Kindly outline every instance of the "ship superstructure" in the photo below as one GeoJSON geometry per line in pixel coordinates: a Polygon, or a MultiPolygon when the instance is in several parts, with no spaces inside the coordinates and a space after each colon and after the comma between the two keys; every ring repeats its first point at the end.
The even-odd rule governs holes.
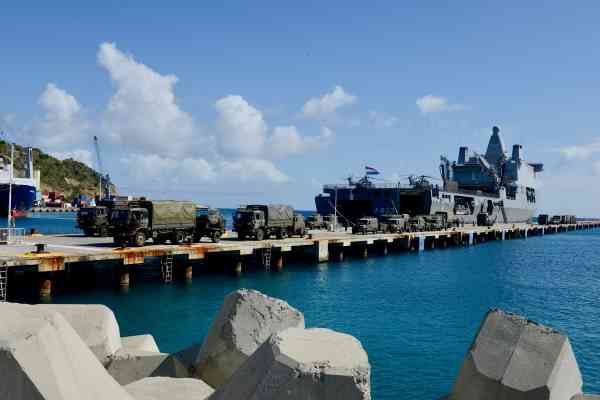
{"type": "Polygon", "coordinates": [[[32,151],[30,147],[28,150],[28,158],[25,170],[22,174],[18,174],[16,170],[12,173],[10,160],[4,157],[0,156],[0,215],[8,216],[8,206],[9,192],[12,192],[11,201],[11,208],[21,211],[26,211],[30,210],[36,198],[36,183],[34,177],[32,151]],[[12,189],[9,187],[12,179],[12,189]]]}
{"type": "Polygon", "coordinates": [[[347,185],[324,185],[323,193],[315,198],[317,210],[320,214],[326,215],[336,213],[349,223],[364,216],[381,216],[387,214],[431,215],[442,214],[450,221],[465,223],[475,223],[479,213],[487,213],[491,220],[504,223],[525,222],[531,219],[536,208],[536,175],[544,169],[541,163],[531,163],[525,160],[522,145],[515,144],[510,155],[506,151],[499,128],[494,127],[485,155],[470,151],[468,147],[460,147],[457,161],[451,163],[445,156],[441,157],[440,170],[442,185],[432,184],[429,177],[411,177],[408,185],[404,184],[376,184],[367,176],[355,182],[350,179],[347,185]]]}

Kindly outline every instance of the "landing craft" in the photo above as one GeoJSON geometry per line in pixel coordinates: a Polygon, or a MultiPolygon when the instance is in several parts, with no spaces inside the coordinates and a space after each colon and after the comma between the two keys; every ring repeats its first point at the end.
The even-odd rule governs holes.
{"type": "Polygon", "coordinates": [[[527,162],[524,157],[522,145],[514,144],[511,155],[507,153],[498,127],[494,127],[485,155],[470,151],[468,147],[460,147],[457,161],[451,162],[443,155],[440,164],[441,185],[432,183],[429,176],[411,177],[408,185],[373,182],[368,173],[358,181],[348,178],[348,184],[336,185],[325,185],[322,193],[315,198],[317,212],[322,215],[337,214],[341,222],[348,225],[365,216],[373,216],[380,217],[387,214],[432,215],[443,215],[448,222],[467,223],[477,223],[477,215],[486,213],[490,221],[501,223],[514,223],[530,221],[536,209],[536,174],[543,171],[543,164],[527,162]]]}

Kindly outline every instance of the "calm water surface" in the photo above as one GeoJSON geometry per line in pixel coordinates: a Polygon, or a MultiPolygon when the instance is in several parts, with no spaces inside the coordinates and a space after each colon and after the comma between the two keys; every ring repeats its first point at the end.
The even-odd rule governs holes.
{"type": "Polygon", "coordinates": [[[153,278],[134,280],[128,293],[120,293],[109,288],[98,288],[78,293],[62,293],[52,300],[61,303],[102,303],[114,309],[124,336],[152,332],[162,351],[172,352],[201,341],[225,295],[238,288],[253,288],[287,301],[304,312],[307,325],[332,328],[356,336],[367,350],[372,367],[373,399],[436,399],[449,391],[462,359],[485,312],[491,307],[500,307],[523,315],[568,333],[584,376],[585,391],[600,392],[600,244],[600,232],[579,232],[484,244],[475,247],[429,251],[419,254],[404,254],[360,260],[349,260],[342,263],[286,265],[282,272],[249,271],[238,277],[222,274],[196,274],[193,283],[166,285],[153,278]]]}

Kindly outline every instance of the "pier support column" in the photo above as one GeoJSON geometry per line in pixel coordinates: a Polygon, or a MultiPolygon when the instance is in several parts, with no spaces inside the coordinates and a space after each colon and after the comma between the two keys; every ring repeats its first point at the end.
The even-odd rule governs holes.
{"type": "Polygon", "coordinates": [[[417,237],[418,245],[417,249],[419,252],[424,251],[425,247],[425,236],[421,235],[420,235],[417,237]]]}
{"type": "Polygon", "coordinates": [[[119,278],[119,286],[122,288],[128,288],[130,284],[130,278],[128,269],[124,268],[120,271],[119,278]]]}
{"type": "Polygon", "coordinates": [[[528,230],[526,227],[524,230],[524,238],[527,238],[528,236],[528,230]]]}
{"type": "Polygon", "coordinates": [[[501,233],[501,239],[503,242],[506,238],[506,230],[502,230],[501,233]]]}
{"type": "Polygon", "coordinates": [[[237,260],[234,264],[233,268],[233,272],[239,275],[240,274],[242,273],[243,269],[243,265],[241,260],[237,260]]]}
{"type": "Polygon", "coordinates": [[[474,241],[474,233],[475,232],[472,231],[468,232],[468,244],[469,246],[473,245],[474,241]]]}
{"type": "Polygon", "coordinates": [[[279,271],[283,269],[283,253],[280,253],[276,254],[274,259],[273,266],[277,271],[279,271]]]}
{"type": "Polygon", "coordinates": [[[315,246],[317,262],[327,262],[329,259],[329,241],[327,240],[318,240],[315,244],[315,246]]]}
{"type": "Polygon", "coordinates": [[[363,247],[360,248],[360,251],[361,257],[365,259],[368,258],[368,245],[365,243],[363,247]]]}
{"type": "Polygon", "coordinates": [[[41,300],[46,300],[50,299],[52,292],[52,281],[49,276],[45,276],[41,279],[40,283],[39,292],[39,296],[41,300]]]}
{"type": "Polygon", "coordinates": [[[193,270],[191,265],[189,265],[185,268],[184,273],[184,277],[185,281],[190,282],[192,281],[193,275],[193,270]]]}
{"type": "Polygon", "coordinates": [[[381,250],[381,254],[384,255],[388,255],[388,245],[385,241],[382,245],[381,250]]]}

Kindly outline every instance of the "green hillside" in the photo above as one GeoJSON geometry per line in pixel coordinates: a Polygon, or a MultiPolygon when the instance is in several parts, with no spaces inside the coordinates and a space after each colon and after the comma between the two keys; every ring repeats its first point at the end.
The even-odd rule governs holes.
{"type": "MultiPolygon", "coordinates": [[[[41,176],[41,191],[57,191],[63,193],[66,199],[70,200],[78,194],[82,194],[90,196],[97,195],[98,189],[99,173],[81,162],[71,159],[60,160],[45,153],[41,149],[33,148],[33,154],[34,170],[40,170],[41,176]]],[[[25,175],[27,158],[27,149],[21,146],[15,145],[15,177],[21,177],[25,175]]],[[[0,141],[0,154],[10,160],[10,145],[4,141],[0,141]]]]}

